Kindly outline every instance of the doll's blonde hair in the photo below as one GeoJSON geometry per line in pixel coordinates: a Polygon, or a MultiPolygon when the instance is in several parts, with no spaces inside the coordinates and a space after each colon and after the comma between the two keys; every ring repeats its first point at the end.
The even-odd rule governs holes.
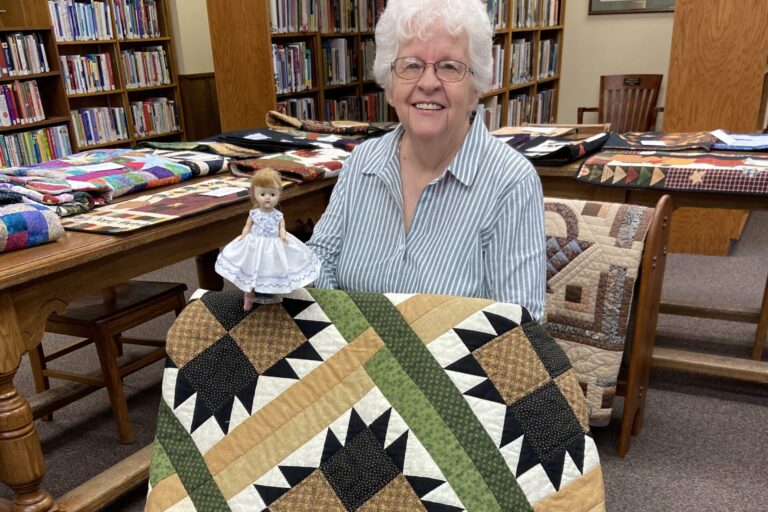
{"type": "Polygon", "coordinates": [[[280,194],[282,187],[282,180],[279,172],[270,167],[266,167],[257,171],[252,177],[250,187],[250,196],[253,204],[256,204],[255,191],[256,188],[273,188],[278,190],[280,194]]]}

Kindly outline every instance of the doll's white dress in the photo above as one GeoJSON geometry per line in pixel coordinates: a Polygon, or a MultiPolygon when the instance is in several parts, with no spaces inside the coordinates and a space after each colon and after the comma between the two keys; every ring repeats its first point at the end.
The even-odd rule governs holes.
{"type": "Polygon", "coordinates": [[[250,211],[249,215],[252,220],[251,230],[241,240],[239,236],[223,248],[218,257],[215,266],[216,272],[245,292],[255,291],[260,293],[275,294],[289,293],[294,290],[312,283],[318,276],[321,262],[310,249],[290,233],[286,233],[287,245],[279,237],[279,228],[283,215],[279,210],[263,212],[257,208],[250,211]]]}

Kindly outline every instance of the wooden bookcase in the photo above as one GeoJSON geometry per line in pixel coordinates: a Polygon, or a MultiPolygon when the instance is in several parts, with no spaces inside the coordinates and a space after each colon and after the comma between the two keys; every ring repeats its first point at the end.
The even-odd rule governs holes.
{"type": "MultiPolygon", "coordinates": [[[[314,98],[317,114],[315,119],[326,120],[325,101],[350,95],[360,97],[366,93],[380,90],[373,80],[363,80],[363,42],[373,39],[373,31],[325,32],[321,28],[286,32],[273,31],[270,4],[274,5],[281,0],[257,2],[245,0],[207,0],[207,4],[222,129],[226,131],[264,126],[266,113],[275,109],[278,102],[290,99],[314,98]],[[272,44],[285,45],[302,42],[311,52],[311,85],[308,89],[296,92],[278,94],[275,83],[272,44]],[[322,52],[323,45],[336,38],[346,38],[357,70],[356,79],[344,85],[327,85],[325,78],[327,65],[322,52]]],[[[514,8],[520,0],[496,0],[506,6],[503,28],[497,28],[494,42],[504,48],[502,87],[482,95],[483,104],[495,101],[501,105],[500,124],[508,124],[508,100],[519,95],[534,97],[541,92],[552,91],[551,117],[540,122],[555,122],[562,53],[564,12],[566,0],[559,0],[559,15],[554,26],[542,26],[538,15],[531,27],[512,28],[514,8]],[[523,39],[530,42],[533,55],[531,65],[534,72],[538,67],[538,55],[541,42],[548,39],[558,42],[558,52],[554,75],[546,78],[533,77],[523,83],[510,84],[511,50],[512,39],[523,39]]],[[[549,0],[534,0],[537,14],[542,12],[542,5],[549,0]]],[[[372,0],[353,0],[359,9],[362,3],[370,4],[372,0]]],[[[345,0],[333,0],[333,4],[341,5],[345,0]]],[[[523,120],[535,123],[536,119],[527,118],[523,120]]]]}
{"type": "Polygon", "coordinates": [[[156,0],[158,23],[160,36],[131,39],[119,37],[115,17],[116,0],[107,0],[111,9],[112,38],[103,40],[73,41],[56,40],[47,0],[0,0],[0,8],[7,10],[3,20],[3,25],[14,24],[28,31],[39,27],[39,32],[46,35],[48,58],[52,71],[55,69],[54,85],[43,94],[41,89],[42,100],[48,117],[62,117],[68,127],[73,152],[102,147],[124,147],[131,146],[140,141],[152,139],[169,140],[181,140],[184,135],[183,116],[171,24],[168,9],[168,0],[156,0]],[[109,54],[114,86],[113,90],[79,93],[67,93],[64,81],[65,73],[61,68],[60,56],[95,54],[109,54]],[[101,143],[88,143],[78,144],[75,128],[70,114],[73,110],[99,107],[124,108],[128,137],[101,143]],[[122,52],[141,49],[154,46],[162,48],[168,65],[170,83],[153,86],[130,88],[123,67],[122,52]],[[165,98],[175,103],[177,129],[144,136],[138,132],[131,110],[131,102],[141,102],[153,98],[165,98]]]}
{"type": "Polygon", "coordinates": [[[495,28],[494,44],[504,49],[504,58],[502,87],[487,92],[481,96],[481,102],[487,106],[494,103],[501,106],[497,125],[502,126],[516,125],[524,122],[531,123],[552,123],[556,122],[562,56],[563,52],[563,40],[566,0],[497,0],[498,5],[506,3],[506,18],[503,24],[498,19],[495,28]],[[530,45],[531,56],[530,61],[531,79],[515,80],[512,73],[519,63],[513,56],[513,45],[518,41],[523,41],[530,45]],[[557,52],[550,66],[554,72],[548,76],[540,76],[545,41],[550,41],[550,49],[553,44],[557,44],[557,52]],[[517,9],[526,5],[535,5],[536,9],[528,26],[518,26],[522,23],[515,23],[517,9]],[[509,103],[516,98],[527,98],[527,108],[522,108],[519,117],[513,119],[509,103]],[[541,95],[550,95],[548,108],[537,116],[537,111],[542,105],[541,95]],[[551,21],[545,17],[545,4],[556,7],[556,16],[553,12],[551,21]]]}

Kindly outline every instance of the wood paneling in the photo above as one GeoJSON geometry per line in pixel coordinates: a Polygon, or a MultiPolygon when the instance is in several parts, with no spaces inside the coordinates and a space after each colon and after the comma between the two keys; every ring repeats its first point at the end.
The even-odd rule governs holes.
{"type": "Polygon", "coordinates": [[[207,5],[215,73],[217,82],[216,86],[220,113],[221,129],[227,131],[266,126],[265,118],[268,111],[274,109],[276,93],[272,68],[272,59],[268,2],[244,0],[207,0],[207,5]]]}
{"type": "Polygon", "coordinates": [[[727,256],[732,242],[739,239],[749,216],[749,211],[711,208],[680,208],[674,212],[669,242],[669,248],[670,252],[720,256],[727,256]]]}
{"type": "Polygon", "coordinates": [[[760,127],[761,98],[768,59],[768,0],[676,0],[668,83],[665,104],[664,131],[682,132],[720,128],[742,133],[757,131],[760,127]]]}
{"type": "Polygon", "coordinates": [[[187,140],[194,141],[203,139],[221,133],[221,126],[215,77],[214,73],[204,73],[202,74],[179,75],[179,82],[182,100],[185,106],[184,113],[184,123],[187,133],[187,140]]]}

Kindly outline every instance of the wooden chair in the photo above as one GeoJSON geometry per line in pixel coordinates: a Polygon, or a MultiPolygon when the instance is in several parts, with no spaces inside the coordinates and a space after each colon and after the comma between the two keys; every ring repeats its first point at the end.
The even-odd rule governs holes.
{"type": "MultiPolygon", "coordinates": [[[[632,309],[628,312],[627,339],[620,362],[616,390],[616,395],[625,396],[619,438],[618,455],[623,458],[628,451],[631,437],[640,433],[642,426],[658,317],[666,258],[666,248],[672,211],[672,202],[670,196],[662,196],[651,213],[633,292],[632,309]]],[[[564,339],[570,339],[569,325],[578,330],[590,324],[588,309],[581,310],[581,304],[571,310],[561,309],[560,300],[548,300],[547,305],[548,322],[555,320],[558,325],[549,332],[557,339],[560,333],[566,333],[564,339]]],[[[571,292],[587,298],[585,304],[590,304],[602,291],[585,287],[571,292]]],[[[588,266],[579,271],[592,273],[600,269],[588,266]]],[[[567,204],[571,200],[551,198],[552,202],[567,204]]],[[[600,203],[591,202],[590,207],[596,211],[600,208],[600,203]]],[[[582,357],[583,351],[579,350],[573,357],[582,357]]],[[[569,280],[559,282],[561,288],[565,282],[571,288],[569,280]]],[[[590,366],[596,359],[585,360],[590,366]]],[[[597,258],[592,258],[588,261],[597,262],[597,258]]],[[[618,360],[609,364],[619,364],[618,360]]],[[[582,381],[582,386],[588,385],[582,381]]]]}
{"type": "Polygon", "coordinates": [[[85,339],[75,342],[46,354],[41,343],[34,351],[30,351],[30,362],[37,392],[42,399],[32,400],[34,416],[50,419],[51,412],[98,389],[106,387],[121,443],[126,444],[133,442],[134,438],[122,385],[122,378],[166,356],[164,340],[147,340],[124,337],[121,333],[174,310],[177,316],[185,306],[185,284],[147,281],[131,281],[73,301],[62,315],[54,314],[47,320],[46,331],[85,339]],[[90,345],[95,344],[102,372],[86,374],[47,368],[48,362],[90,345]],[[151,351],[121,358],[124,344],[132,344],[153,347],[151,351]],[[63,379],[75,383],[50,389],[49,378],[63,379]]]}
{"type": "Polygon", "coordinates": [[[583,116],[585,112],[598,112],[598,123],[611,123],[614,131],[620,133],[631,131],[655,131],[657,113],[663,109],[656,107],[663,75],[653,74],[639,74],[637,75],[603,75],[600,79],[599,107],[578,107],[577,112],[577,119],[579,124],[583,123],[583,116]]]}

